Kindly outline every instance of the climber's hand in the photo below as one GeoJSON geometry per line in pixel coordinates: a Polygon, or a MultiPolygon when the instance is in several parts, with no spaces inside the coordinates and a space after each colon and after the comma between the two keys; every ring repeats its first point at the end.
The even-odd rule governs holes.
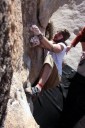
{"type": "Polygon", "coordinates": [[[33,35],[38,35],[42,33],[38,27],[39,26],[33,25],[30,27],[30,30],[35,34],[33,35]]]}

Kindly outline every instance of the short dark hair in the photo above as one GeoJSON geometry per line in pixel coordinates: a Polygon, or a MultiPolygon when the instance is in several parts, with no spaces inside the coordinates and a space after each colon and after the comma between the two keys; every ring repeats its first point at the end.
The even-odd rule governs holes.
{"type": "Polygon", "coordinates": [[[63,40],[66,41],[70,36],[70,34],[68,30],[66,29],[61,30],[60,32],[63,36],[63,40]]]}
{"type": "Polygon", "coordinates": [[[64,29],[57,32],[63,35],[63,38],[59,40],[56,40],[56,35],[57,35],[56,33],[53,39],[53,41],[57,43],[61,42],[65,42],[70,36],[70,34],[68,30],[66,29],[64,29]]]}

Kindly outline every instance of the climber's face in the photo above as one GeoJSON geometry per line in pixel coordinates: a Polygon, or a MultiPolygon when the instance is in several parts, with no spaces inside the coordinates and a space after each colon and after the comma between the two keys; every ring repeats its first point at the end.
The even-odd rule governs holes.
{"type": "Polygon", "coordinates": [[[54,35],[53,41],[54,40],[56,42],[63,39],[63,37],[62,33],[58,32],[54,35]]]}

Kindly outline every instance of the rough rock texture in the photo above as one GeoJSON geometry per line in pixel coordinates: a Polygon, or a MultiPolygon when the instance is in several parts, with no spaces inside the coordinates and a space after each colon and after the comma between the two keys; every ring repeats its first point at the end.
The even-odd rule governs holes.
{"type": "MultiPolygon", "coordinates": [[[[44,53],[42,49],[38,48],[31,48],[30,45],[29,40],[32,35],[32,34],[29,30],[30,25],[33,24],[37,24],[40,28],[43,33],[45,33],[45,29],[49,20],[50,19],[53,23],[55,28],[54,31],[63,27],[68,28],[72,34],[72,36],[68,42],[69,44],[71,39],[73,39],[75,33],[77,34],[78,30],[83,26],[84,26],[85,18],[84,11],[85,13],[85,1],[83,0],[71,0],[73,1],[65,0],[61,0],[63,1],[57,0],[6,0],[1,0],[0,3],[0,127],[2,127],[2,123],[4,128],[35,128],[39,127],[35,121],[33,117],[30,109],[32,106],[30,107],[31,103],[29,106],[28,102],[32,102],[29,98],[27,103],[27,100],[23,87],[27,80],[29,84],[33,84],[37,77],[41,68],[44,58],[44,53]],[[56,13],[52,16],[53,12],[55,12],[56,13]],[[57,10],[56,12],[54,11],[57,10]]],[[[80,51],[80,46],[75,48],[79,50],[77,50],[77,53],[79,54],[75,54],[76,61],[71,60],[72,56],[74,56],[73,52],[69,52],[66,59],[66,63],[70,64],[76,68],[79,59],[80,51]]]]}
{"type": "Polygon", "coordinates": [[[23,55],[24,51],[23,36],[23,29],[22,16],[21,1],[19,0],[16,1],[12,0],[1,0],[0,3],[0,127],[9,128],[23,128],[31,127],[33,128],[38,127],[38,126],[33,117],[31,112],[29,104],[28,105],[27,101],[23,87],[23,84],[27,81],[28,73],[29,75],[29,70],[25,67],[24,66],[23,55]]]}
{"type": "Polygon", "coordinates": [[[4,124],[4,127],[7,128],[39,128],[39,127],[35,121],[33,117],[28,103],[27,102],[26,96],[25,95],[23,91],[23,87],[21,90],[18,90],[16,91],[14,99],[10,99],[8,102],[7,113],[6,120],[4,124]]]}
{"type": "Polygon", "coordinates": [[[13,72],[12,68],[11,59],[11,50],[9,44],[9,33],[10,29],[9,31],[10,25],[8,16],[9,14],[7,12],[8,8],[6,7],[8,6],[6,2],[2,0],[0,2],[0,125],[1,125],[3,120],[5,116],[5,112],[7,104],[10,88],[11,81],[12,77],[12,72],[13,72]]]}

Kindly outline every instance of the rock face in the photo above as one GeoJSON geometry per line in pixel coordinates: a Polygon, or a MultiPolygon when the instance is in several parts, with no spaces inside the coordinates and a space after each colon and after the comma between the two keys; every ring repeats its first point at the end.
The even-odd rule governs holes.
{"type": "MultiPolygon", "coordinates": [[[[80,31],[82,27],[85,26],[85,6],[84,8],[85,1],[81,0],[80,1],[78,0],[75,1],[75,0],[71,1],[70,0],[69,4],[65,3],[64,5],[59,7],[56,12],[52,15],[51,20],[52,21],[54,26],[55,26],[54,29],[54,33],[58,30],[63,29],[61,28],[65,28],[69,30],[71,34],[71,36],[69,40],[67,40],[67,44],[70,44],[73,39],[74,39],[75,35],[77,35],[79,31],[79,29],[80,31]]],[[[73,69],[77,70],[77,66],[80,59],[81,53],[81,47],[80,42],[76,47],[71,49],[65,57],[65,63],[72,67],[73,69]]]]}
{"type": "MultiPolygon", "coordinates": [[[[68,28],[73,35],[71,36],[73,37],[75,32],[77,33],[80,28],[84,25],[85,19],[84,14],[85,10],[84,5],[85,5],[85,1],[81,0],[74,0],[70,2],[67,0],[59,1],[61,0],[23,0],[1,0],[0,3],[0,127],[9,128],[35,128],[39,127],[35,121],[33,117],[28,102],[30,103],[31,102],[30,98],[29,98],[27,103],[27,100],[23,87],[27,81],[29,85],[30,84],[33,84],[35,81],[40,71],[44,58],[44,53],[42,49],[35,47],[37,48],[31,48],[30,45],[29,40],[32,35],[32,34],[29,29],[30,25],[35,24],[36,24],[40,27],[41,31],[45,34],[45,30],[49,20],[52,20],[54,27],[55,27],[54,32],[62,27],[64,27],[68,28]],[[52,15],[56,10],[56,12],[52,17],[52,15]]],[[[72,38],[68,41],[69,43],[72,38]]],[[[68,64],[68,59],[66,61],[68,64]]]]}
{"type": "Polygon", "coordinates": [[[21,90],[17,90],[15,94],[17,96],[13,98],[15,99],[11,99],[8,101],[7,114],[6,119],[4,123],[4,127],[7,128],[12,128],[10,127],[17,128],[28,128],[26,127],[31,128],[39,128],[39,127],[35,121],[33,117],[28,103],[27,104],[27,100],[23,90],[23,87],[21,90]]]}
{"type": "Polygon", "coordinates": [[[5,118],[5,114],[8,98],[8,97],[10,89],[11,82],[12,76],[13,71],[11,61],[11,50],[9,44],[9,39],[10,41],[9,34],[10,29],[9,31],[10,26],[9,21],[7,10],[8,9],[7,6],[8,6],[6,2],[1,0],[0,3],[0,124],[1,126],[4,116],[5,118]]]}
{"type": "Polygon", "coordinates": [[[28,105],[27,101],[23,87],[24,82],[26,82],[28,77],[29,71],[26,67],[24,67],[23,55],[24,51],[23,32],[23,28],[22,15],[21,1],[19,0],[16,1],[12,0],[5,0],[7,1],[1,0],[0,3],[0,127],[9,128],[22,128],[32,127],[37,128],[38,126],[33,117],[31,112],[29,104],[28,105]]]}

